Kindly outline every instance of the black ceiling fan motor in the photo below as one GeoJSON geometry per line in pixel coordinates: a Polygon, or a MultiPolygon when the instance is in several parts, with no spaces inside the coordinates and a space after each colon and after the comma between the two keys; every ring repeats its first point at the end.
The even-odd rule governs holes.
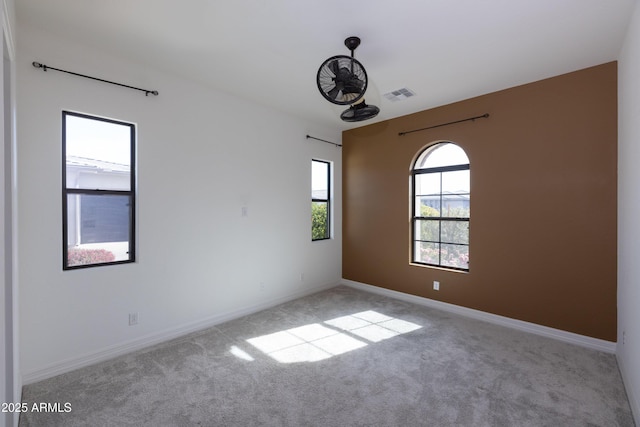
{"type": "Polygon", "coordinates": [[[365,103],[363,98],[362,102],[352,105],[341,113],[340,117],[343,121],[348,122],[356,122],[365,120],[370,119],[376,116],[380,111],[379,107],[373,105],[369,105],[365,103]]]}

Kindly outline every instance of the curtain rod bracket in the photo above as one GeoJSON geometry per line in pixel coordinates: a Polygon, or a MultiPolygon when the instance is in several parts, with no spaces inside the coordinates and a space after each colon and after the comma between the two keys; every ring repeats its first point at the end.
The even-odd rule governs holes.
{"type": "Polygon", "coordinates": [[[136,87],[115,82],[82,74],[69,71],[47,66],[47,65],[34,61],[33,60],[32,64],[35,68],[39,68],[46,72],[50,69],[73,75],[90,79],[119,86],[144,92],[146,97],[150,94],[157,96],[159,95],[159,92],[155,90],[149,90],[136,87]]]}

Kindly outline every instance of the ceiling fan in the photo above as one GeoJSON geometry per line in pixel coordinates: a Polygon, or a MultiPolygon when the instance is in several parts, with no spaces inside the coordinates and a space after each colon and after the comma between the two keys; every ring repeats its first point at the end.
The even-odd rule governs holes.
{"type": "Polygon", "coordinates": [[[379,112],[379,108],[365,103],[363,98],[368,86],[368,79],[366,71],[362,65],[354,56],[354,51],[361,43],[360,38],[353,36],[347,38],[344,43],[351,52],[351,56],[337,55],[329,58],[323,62],[318,71],[316,80],[318,88],[323,97],[330,102],[339,105],[351,105],[340,116],[342,120],[350,122],[361,121],[375,117],[379,112]]]}

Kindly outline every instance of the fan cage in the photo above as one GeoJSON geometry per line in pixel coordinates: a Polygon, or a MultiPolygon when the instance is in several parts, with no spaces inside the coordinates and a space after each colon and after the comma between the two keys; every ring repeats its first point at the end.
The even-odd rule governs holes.
{"type": "Polygon", "coordinates": [[[365,94],[368,84],[368,80],[366,71],[360,62],[356,59],[352,57],[344,55],[336,55],[324,61],[320,67],[317,74],[317,85],[320,92],[325,99],[332,103],[339,105],[350,105],[360,100],[365,94]],[[348,81],[346,85],[342,82],[336,83],[336,74],[331,68],[335,66],[337,70],[341,70],[346,69],[354,77],[348,81]]]}

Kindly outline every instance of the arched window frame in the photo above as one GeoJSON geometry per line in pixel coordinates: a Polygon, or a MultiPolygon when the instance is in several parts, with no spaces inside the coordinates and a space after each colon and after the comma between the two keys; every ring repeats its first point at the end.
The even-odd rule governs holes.
{"type": "Polygon", "coordinates": [[[460,271],[469,272],[470,175],[470,163],[466,154],[460,146],[450,141],[439,141],[424,148],[417,155],[411,169],[411,263],[460,271]],[[422,167],[432,153],[450,143],[460,149],[466,159],[464,163],[439,165],[432,167],[422,167]],[[443,177],[451,178],[454,174],[465,175],[465,170],[468,181],[463,191],[443,192],[443,177]],[[417,180],[425,179],[439,182],[439,191],[427,193],[423,191],[416,193],[421,188],[417,180]],[[431,198],[433,202],[439,209],[433,209],[433,215],[425,216],[422,207],[424,198],[431,198]],[[450,206],[457,197],[462,208],[451,210],[450,206]],[[447,206],[449,214],[443,212],[443,206],[447,206]],[[423,252],[430,254],[425,258],[423,252]]]}

